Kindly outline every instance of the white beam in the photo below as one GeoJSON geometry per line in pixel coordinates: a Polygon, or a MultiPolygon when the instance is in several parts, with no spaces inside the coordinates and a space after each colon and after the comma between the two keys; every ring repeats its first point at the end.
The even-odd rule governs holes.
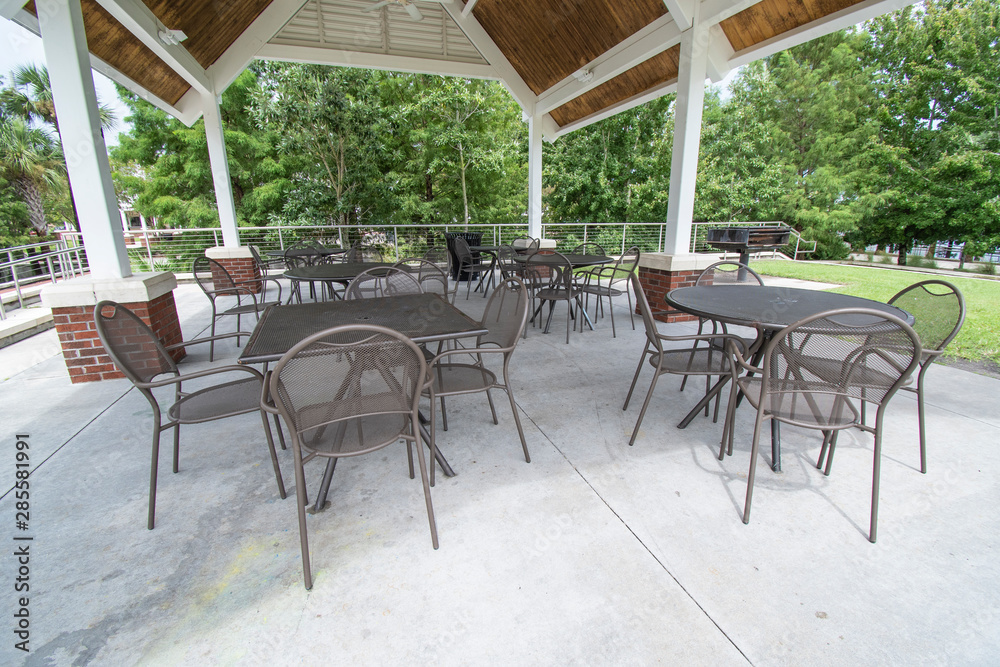
{"type": "Polygon", "coordinates": [[[682,31],[670,16],[665,16],[652,23],[581,68],[590,74],[586,81],[582,81],[573,74],[539,95],[535,113],[546,113],[593,89],[654,56],[680,43],[682,31]]]}
{"type": "Polygon", "coordinates": [[[256,57],[265,60],[366,68],[383,70],[485,79],[498,79],[499,75],[493,67],[489,65],[456,62],[424,58],[355,52],[319,47],[310,47],[274,44],[266,44],[259,50],[256,57]]]}
{"type": "Polygon", "coordinates": [[[735,68],[819,37],[854,25],[889,12],[894,11],[914,3],[915,0],[867,0],[787,32],[738,52],[730,60],[730,67],[735,68]]]}
{"type": "Polygon", "coordinates": [[[7,19],[13,19],[26,3],[26,0],[0,0],[0,17],[7,19]]]}
{"type": "Polygon", "coordinates": [[[40,10],[39,21],[56,110],[59,120],[60,136],[91,273],[94,277],[123,278],[131,274],[105,142],[101,131],[98,104],[93,80],[80,0],[46,0],[44,13],[40,10]]]}
{"type": "Polygon", "coordinates": [[[224,129],[219,106],[219,98],[214,95],[202,95],[205,130],[217,203],[217,208],[223,233],[224,247],[238,247],[240,244],[236,214],[224,135],[224,129]]]}
{"type": "Polygon", "coordinates": [[[208,74],[214,85],[217,93],[221,94],[244,70],[262,47],[281,30],[290,19],[306,4],[306,0],[273,0],[223,54],[219,59],[208,68],[208,74]]]}
{"type": "Polygon", "coordinates": [[[552,136],[553,140],[571,132],[578,130],[615,115],[675,91],[677,86],[676,79],[656,86],[608,107],[600,111],[559,127],[552,136]]]}
{"type": "Polygon", "coordinates": [[[716,24],[741,12],[761,2],[763,0],[719,0],[704,0],[700,8],[700,22],[709,25],[716,24]]]}
{"type": "Polygon", "coordinates": [[[664,0],[664,3],[669,13],[682,31],[689,29],[692,25],[695,12],[695,4],[701,0],[664,0]]]}
{"type": "Polygon", "coordinates": [[[471,14],[475,5],[477,4],[478,0],[466,0],[465,6],[462,10],[462,16],[467,17],[471,14]]]}
{"type": "Polygon", "coordinates": [[[735,52],[724,32],[719,25],[715,24],[709,28],[710,40],[708,55],[708,74],[711,81],[716,83],[724,79],[732,69],[730,61],[735,52]]]}
{"type": "Polygon", "coordinates": [[[528,235],[534,238],[540,238],[542,234],[542,201],[543,135],[541,117],[528,117],[529,151],[528,217],[528,235]]]}
{"type": "Polygon", "coordinates": [[[675,114],[673,143],[666,228],[664,235],[664,252],[675,254],[688,254],[690,250],[690,239],[693,214],[705,86],[710,38],[707,26],[698,24],[686,33],[681,45],[675,114]]]}
{"type": "Polygon", "coordinates": [[[164,26],[141,0],[97,0],[98,3],[157,56],[186,81],[202,93],[214,93],[214,87],[205,70],[182,45],[168,45],[161,42],[158,33],[164,28],[171,28],[177,26],[164,26]]]}
{"type": "Polygon", "coordinates": [[[529,115],[534,115],[537,97],[500,50],[492,39],[472,15],[465,17],[455,3],[443,2],[442,7],[463,32],[473,45],[495,70],[501,81],[521,107],[523,111],[529,115]]]}

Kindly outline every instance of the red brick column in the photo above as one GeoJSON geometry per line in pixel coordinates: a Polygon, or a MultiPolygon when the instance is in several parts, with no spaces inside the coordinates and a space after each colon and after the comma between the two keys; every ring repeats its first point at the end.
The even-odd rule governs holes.
{"type": "MultiPolygon", "coordinates": [[[[78,383],[125,378],[115,366],[100,342],[94,320],[94,309],[97,303],[104,300],[116,301],[138,315],[153,331],[164,345],[176,344],[183,341],[173,291],[177,282],[172,273],[140,274],[119,280],[96,279],[89,276],[52,284],[42,291],[43,303],[50,308],[71,382],[78,383]]],[[[170,353],[176,361],[182,359],[186,353],[182,347],[170,353]]]]}
{"type": "MultiPolygon", "coordinates": [[[[248,247],[242,246],[235,248],[219,247],[206,249],[206,256],[218,262],[230,275],[235,283],[257,280],[262,277],[258,267],[252,256],[248,247]]],[[[218,290],[227,284],[224,276],[216,275],[213,266],[213,283],[218,290]]],[[[260,292],[261,282],[256,282],[245,285],[251,292],[256,293],[260,292]]]]}
{"type": "Polygon", "coordinates": [[[676,288],[692,286],[696,283],[703,270],[719,259],[716,255],[700,255],[672,256],[653,253],[641,257],[638,276],[653,311],[667,311],[654,317],[660,322],[673,322],[696,321],[698,317],[670,308],[665,299],[667,293],[676,288]]]}
{"type": "MultiPolygon", "coordinates": [[[[124,374],[118,371],[99,340],[94,321],[94,306],[52,307],[53,319],[70,377],[72,383],[78,383],[125,378],[124,374]]],[[[165,346],[183,342],[173,293],[169,292],[148,302],[134,302],[121,304],[133,312],[149,326],[165,346]]],[[[182,347],[170,353],[176,362],[187,354],[182,347]]]]}

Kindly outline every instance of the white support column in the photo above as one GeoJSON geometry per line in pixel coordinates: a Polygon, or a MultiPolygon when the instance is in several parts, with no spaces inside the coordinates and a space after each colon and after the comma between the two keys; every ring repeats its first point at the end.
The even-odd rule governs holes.
{"type": "Polygon", "coordinates": [[[541,238],[542,234],[542,173],[543,137],[542,118],[537,116],[528,117],[529,147],[528,218],[529,226],[528,235],[534,238],[541,238]]]}
{"type": "Polygon", "coordinates": [[[224,247],[236,247],[240,246],[235,207],[219,103],[219,99],[214,95],[202,95],[204,122],[219,216],[223,234],[224,247]]]}
{"type": "Polygon", "coordinates": [[[132,275],[125,245],[117,199],[112,180],[106,146],[101,130],[99,113],[81,7],[80,0],[52,0],[45,3],[45,12],[39,12],[39,24],[59,122],[61,139],[91,273],[97,278],[124,278],[132,275]]]}
{"type": "Polygon", "coordinates": [[[664,252],[670,254],[690,254],[690,244],[704,99],[704,91],[709,57],[710,35],[708,26],[696,24],[693,28],[686,32],[681,43],[675,112],[675,118],[666,231],[664,239],[664,252]]]}

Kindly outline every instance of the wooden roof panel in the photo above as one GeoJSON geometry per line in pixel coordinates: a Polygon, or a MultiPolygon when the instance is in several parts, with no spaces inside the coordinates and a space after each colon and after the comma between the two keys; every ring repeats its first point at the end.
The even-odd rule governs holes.
{"type": "Polygon", "coordinates": [[[657,86],[677,79],[680,49],[677,45],[651,58],[584,94],[553,110],[550,115],[559,125],[563,126],[591,115],[657,86]]]}
{"type": "Polygon", "coordinates": [[[668,12],[662,0],[629,0],[625,2],[614,0],[479,0],[472,13],[532,91],[538,95],[668,12]]]}
{"type": "MultiPolygon", "coordinates": [[[[94,0],[82,0],[82,8],[89,49],[92,54],[123,74],[141,85],[154,95],[174,106],[189,89],[190,85],[108,13],[94,0]]],[[[37,17],[37,11],[33,0],[24,8],[37,17]]]]}
{"type": "Polygon", "coordinates": [[[269,4],[272,0],[143,0],[147,6],[167,28],[182,30],[189,38],[182,44],[206,70],[222,55],[251,24],[269,4]]]}
{"type": "Polygon", "coordinates": [[[862,0],[761,0],[763,1],[721,22],[720,25],[733,47],[738,52],[811,22],[856,4],[862,0]]]}

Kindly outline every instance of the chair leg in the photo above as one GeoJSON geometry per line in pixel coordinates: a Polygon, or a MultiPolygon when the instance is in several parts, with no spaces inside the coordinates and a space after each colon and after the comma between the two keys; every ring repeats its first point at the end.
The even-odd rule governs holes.
{"type": "Polygon", "coordinates": [[[442,429],[447,432],[448,426],[445,402],[445,397],[443,395],[440,399],[441,408],[442,416],[442,429]]]}
{"type": "Polygon", "coordinates": [[[641,356],[634,375],[622,409],[626,411],[636,384],[648,351],[648,342],[647,347],[641,356]]]}
{"type": "Polygon", "coordinates": [[[180,424],[176,424],[174,427],[173,450],[172,472],[176,474],[179,470],[179,436],[180,424]]]}
{"type": "Polygon", "coordinates": [[[159,443],[161,430],[161,426],[159,422],[159,415],[155,414],[155,418],[152,443],[150,483],[148,507],[147,529],[151,531],[154,527],[155,513],[156,488],[157,484],[158,460],[159,443]]]}
{"type": "MultiPolygon", "coordinates": [[[[763,419],[763,409],[758,409],[754,430],[751,452],[751,457],[747,483],[747,491],[745,501],[745,506],[742,520],[745,525],[749,522],[756,467],[760,437],[763,419]]],[[[761,399],[763,402],[763,395],[761,399]]]]}
{"type": "Polygon", "coordinates": [[[260,412],[266,437],[266,440],[279,492],[280,499],[286,499],[286,493],[275,448],[272,434],[267,417],[267,413],[262,410],[260,412]]]}
{"type": "Polygon", "coordinates": [[[305,589],[310,590],[312,587],[312,579],[309,555],[306,519],[306,507],[308,500],[306,493],[303,466],[300,449],[297,442],[293,442],[293,453],[295,469],[296,495],[296,500],[300,538],[300,545],[305,589]]]}
{"type": "Polygon", "coordinates": [[[918,427],[920,454],[920,472],[926,474],[927,470],[925,436],[925,406],[923,386],[923,373],[927,365],[921,369],[918,375],[916,392],[917,394],[918,418],[918,427]]]}
{"type": "Polygon", "coordinates": [[[214,339],[210,341],[210,362],[214,360],[214,344],[215,342],[214,337],[216,334],[216,320],[217,318],[214,301],[212,303],[212,312],[211,331],[211,335],[214,339]]]}
{"type": "Polygon", "coordinates": [[[876,542],[876,538],[879,496],[880,476],[881,445],[883,406],[880,406],[877,412],[874,436],[873,471],[873,478],[871,512],[870,521],[869,540],[872,544],[876,542]]]}
{"type": "Polygon", "coordinates": [[[282,450],[286,450],[287,448],[283,433],[278,416],[279,415],[272,415],[273,421],[278,434],[279,440],[280,445],[282,450]]]}
{"type": "Polygon", "coordinates": [[[495,425],[498,425],[498,420],[493,400],[489,389],[487,389],[485,393],[486,393],[492,416],[495,425]]]}
{"type": "Polygon", "coordinates": [[[613,303],[609,285],[608,300],[608,308],[612,325],[613,333],[613,338],[616,338],[616,331],[614,317],[614,312],[613,303]]]}
{"type": "Polygon", "coordinates": [[[637,420],[631,437],[629,443],[630,446],[634,445],[640,426],[652,396],[660,374],[660,368],[657,367],[651,382],[648,392],[637,420]]]}
{"type": "Polygon", "coordinates": [[[505,361],[504,370],[504,389],[508,396],[515,422],[518,432],[526,462],[530,463],[531,461],[518,412],[518,409],[514,398],[511,384],[509,380],[507,364],[505,361]]]}
{"type": "MultiPolygon", "coordinates": [[[[418,462],[421,474],[421,478],[425,499],[425,503],[432,540],[432,545],[435,550],[439,548],[439,544],[435,518],[431,498],[427,465],[423,443],[420,442],[421,437],[419,427],[418,417],[414,414],[412,418],[415,422],[410,425],[413,432],[418,453],[418,462]]],[[[435,457],[432,449],[432,459],[435,457]]]]}
{"type": "Polygon", "coordinates": [[[724,421],[724,427],[722,440],[720,446],[719,459],[721,462],[724,458],[724,452],[728,451],[729,456],[733,455],[734,428],[736,405],[736,399],[739,392],[738,384],[734,379],[731,383],[731,389],[724,421]]]}

